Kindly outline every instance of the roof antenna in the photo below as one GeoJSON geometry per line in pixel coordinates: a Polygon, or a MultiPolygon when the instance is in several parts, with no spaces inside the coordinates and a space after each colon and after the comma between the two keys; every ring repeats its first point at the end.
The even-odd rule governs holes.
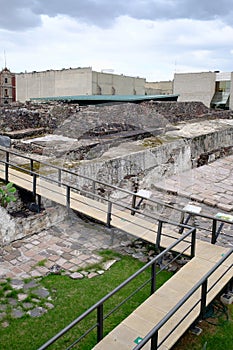
{"type": "Polygon", "coordinates": [[[4,48],[4,56],[5,68],[7,67],[6,64],[6,53],[4,48]]]}

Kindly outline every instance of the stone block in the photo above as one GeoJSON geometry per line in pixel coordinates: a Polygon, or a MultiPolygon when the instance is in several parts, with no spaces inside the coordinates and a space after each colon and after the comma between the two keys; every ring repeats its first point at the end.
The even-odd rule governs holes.
{"type": "Polygon", "coordinates": [[[223,210],[229,212],[233,210],[233,205],[231,205],[219,203],[218,205],[217,203],[217,206],[218,208],[223,210]]]}
{"type": "Polygon", "coordinates": [[[205,198],[204,200],[204,204],[215,207],[217,203],[215,203],[217,202],[208,198],[205,198]]]}
{"type": "Polygon", "coordinates": [[[10,148],[11,146],[11,141],[10,137],[6,136],[0,135],[0,146],[7,148],[10,148]]]}
{"type": "Polygon", "coordinates": [[[79,273],[80,272],[76,272],[70,275],[71,280],[72,279],[82,279],[84,277],[83,274],[79,273]]]}

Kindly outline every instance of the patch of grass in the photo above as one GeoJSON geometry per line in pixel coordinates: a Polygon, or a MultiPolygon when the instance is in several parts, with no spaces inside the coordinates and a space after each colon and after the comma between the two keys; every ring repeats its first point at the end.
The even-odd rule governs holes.
{"type": "Polygon", "coordinates": [[[106,261],[110,259],[119,258],[121,258],[122,255],[119,253],[115,252],[111,250],[102,250],[104,251],[100,251],[99,254],[102,258],[106,261]]]}
{"type": "Polygon", "coordinates": [[[43,267],[46,265],[47,259],[44,259],[40,261],[34,266],[38,266],[43,267]]]}
{"type": "Polygon", "coordinates": [[[10,290],[4,295],[8,298],[10,298],[17,299],[19,291],[15,290],[10,290]]]}
{"type": "MultiPolygon", "coordinates": [[[[129,256],[121,256],[121,259],[102,275],[100,275],[91,279],[85,278],[81,280],[73,280],[67,276],[59,275],[49,275],[43,278],[40,283],[50,291],[54,308],[39,318],[31,318],[13,319],[7,328],[0,327],[0,334],[1,344],[4,344],[4,350],[35,350],[85,311],[145,264],[129,256]]],[[[150,285],[148,284],[108,318],[104,322],[104,333],[106,334],[148,297],[150,293],[150,285]]],[[[59,350],[63,349],[82,334],[90,327],[96,323],[96,310],[76,326],[56,343],[52,345],[50,349],[55,350],[59,350]]],[[[144,282],[150,278],[150,269],[141,275],[104,304],[104,316],[108,313],[120,302],[124,299],[144,282]]],[[[86,350],[90,349],[96,344],[96,330],[94,330],[74,349],[86,350]]],[[[165,271],[158,276],[157,283],[158,287],[171,277],[171,273],[165,271]]],[[[107,260],[113,257],[110,251],[102,253],[107,260]]]]}
{"type": "Polygon", "coordinates": [[[115,259],[118,260],[121,258],[121,254],[117,253],[118,252],[114,252],[111,250],[104,250],[97,253],[102,257],[102,258],[100,262],[92,264],[89,265],[81,268],[77,270],[78,272],[85,271],[91,272],[92,271],[102,270],[103,268],[103,263],[105,263],[107,261],[115,259]]]}
{"type": "Polygon", "coordinates": [[[3,291],[12,290],[13,289],[10,283],[8,282],[4,283],[1,285],[3,291]]]}
{"type": "Polygon", "coordinates": [[[115,259],[118,260],[121,258],[121,254],[114,252],[110,250],[99,251],[98,253],[102,258],[100,262],[88,265],[88,266],[78,269],[78,272],[85,271],[94,271],[101,270],[103,267],[103,263],[107,262],[107,261],[115,259]]]}
{"type": "Polygon", "coordinates": [[[31,303],[33,300],[34,296],[31,294],[30,293],[27,297],[27,299],[26,297],[23,301],[23,303],[31,303]]]}
{"type": "Polygon", "coordinates": [[[233,303],[227,307],[228,319],[227,321],[226,315],[223,314],[216,318],[211,318],[204,320],[197,325],[202,329],[202,333],[198,336],[194,335],[189,331],[185,334],[173,348],[173,350],[186,350],[190,349],[195,350],[202,350],[206,348],[206,350],[233,350],[233,303]]]}

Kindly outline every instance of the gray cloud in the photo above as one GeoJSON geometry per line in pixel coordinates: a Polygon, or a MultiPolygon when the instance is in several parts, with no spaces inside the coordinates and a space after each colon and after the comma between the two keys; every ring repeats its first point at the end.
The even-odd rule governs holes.
{"type": "Polygon", "coordinates": [[[64,14],[91,22],[101,26],[109,23],[120,15],[128,15],[135,18],[142,19],[152,19],[150,20],[161,19],[188,18],[204,20],[209,20],[227,16],[231,10],[232,6],[232,0],[224,0],[211,2],[208,0],[130,0],[126,1],[118,0],[113,1],[105,0],[87,0],[83,1],[71,0],[64,1],[56,0],[37,0],[34,9],[38,14],[45,13],[54,16],[58,14],[64,14]]]}
{"type": "Polygon", "coordinates": [[[32,27],[35,27],[41,24],[41,19],[33,10],[33,6],[36,1],[30,0],[12,0],[6,1],[4,0],[0,0],[0,9],[1,7],[0,16],[0,28],[11,30],[21,30],[32,27]]]}
{"type": "Polygon", "coordinates": [[[231,23],[231,17],[232,0],[211,1],[207,0],[127,0],[117,0],[113,1],[105,0],[36,0],[8,0],[7,6],[5,0],[0,0],[1,9],[0,18],[0,27],[12,30],[25,29],[41,25],[41,15],[46,15],[53,17],[59,14],[63,15],[67,15],[82,21],[102,27],[110,26],[116,18],[122,15],[127,15],[139,19],[149,19],[151,20],[184,18],[204,20],[210,20],[220,18],[224,21],[231,23]]]}

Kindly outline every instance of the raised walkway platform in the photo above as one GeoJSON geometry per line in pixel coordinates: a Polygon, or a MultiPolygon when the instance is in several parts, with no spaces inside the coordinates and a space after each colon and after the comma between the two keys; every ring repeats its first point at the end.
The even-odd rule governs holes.
{"type": "MultiPolygon", "coordinates": [[[[135,342],[138,337],[143,338],[150,332],[152,328],[162,320],[173,308],[214,266],[227,253],[228,249],[210,244],[205,242],[197,241],[197,248],[195,257],[188,263],[165,284],[149,298],[138,308],[98,344],[93,348],[102,350],[127,349],[133,349],[136,343],[135,342]]],[[[83,196],[67,187],[66,188],[56,185],[47,179],[44,179],[27,174],[9,167],[7,171],[7,179],[16,185],[35,193],[38,195],[75,210],[104,223],[110,224],[115,227],[151,243],[156,243],[157,238],[158,226],[156,222],[151,222],[125,211],[110,207],[108,202],[105,204],[83,196]]],[[[159,331],[159,342],[165,339],[159,349],[164,350],[170,349],[194,321],[198,316],[200,312],[200,298],[201,288],[199,288],[180,308],[159,331]],[[169,336],[174,324],[179,324],[175,331],[169,336]],[[182,320],[184,314],[188,314],[188,317],[182,320]]],[[[214,286],[207,295],[206,305],[210,303],[232,278],[232,268],[233,258],[231,254],[227,260],[212,274],[208,282],[208,289],[214,286]],[[224,278],[218,278],[224,274],[224,278]]],[[[165,230],[166,233],[159,244],[165,248],[171,244],[172,235],[175,240],[181,236],[173,231],[170,224],[165,230]]],[[[0,164],[0,178],[6,179],[6,167],[0,164]]],[[[184,251],[184,245],[189,243],[182,242],[178,251],[184,251]]],[[[149,345],[145,345],[144,349],[149,349],[149,345]]]]}
{"type": "MultiPolygon", "coordinates": [[[[202,242],[197,242],[197,248],[196,257],[194,258],[183,267],[169,280],[153,294],[119,325],[92,349],[99,350],[125,350],[134,349],[138,339],[143,339],[185,296],[214,266],[228,250],[224,248],[215,246],[202,242]]],[[[179,339],[198,317],[200,315],[201,299],[201,286],[197,290],[161,328],[158,333],[158,344],[163,343],[157,348],[161,350],[169,350],[179,339]],[[180,323],[182,323],[173,331],[174,326],[180,323]],[[182,319],[187,313],[188,315],[182,322],[182,319]],[[167,335],[172,332],[170,336],[167,335]]],[[[229,270],[223,278],[207,295],[207,305],[211,302],[232,277],[232,270],[229,270]]],[[[233,263],[233,256],[231,255],[216,271],[210,278],[208,282],[208,291],[218,279],[233,263]]],[[[147,350],[151,350],[150,342],[142,348],[147,350]]]]}

